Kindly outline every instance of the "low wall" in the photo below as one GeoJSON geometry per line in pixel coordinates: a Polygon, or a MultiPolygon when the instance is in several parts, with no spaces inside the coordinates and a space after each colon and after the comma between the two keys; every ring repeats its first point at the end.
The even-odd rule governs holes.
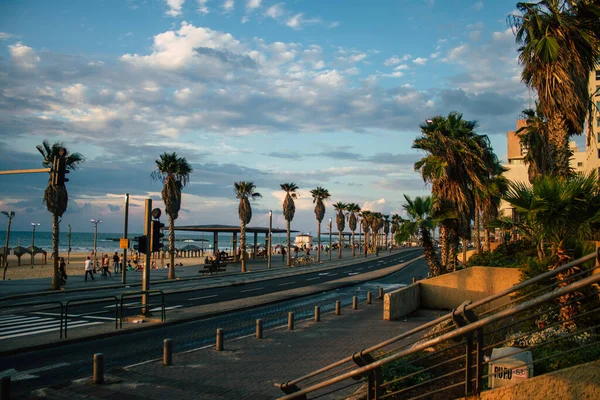
{"type": "MultiPolygon", "coordinates": [[[[431,309],[455,309],[466,300],[476,301],[513,286],[520,282],[520,270],[512,268],[486,267],[472,267],[421,281],[421,307],[431,309]]],[[[506,303],[511,299],[504,297],[492,303],[491,308],[506,303]]]]}
{"type": "Polygon", "coordinates": [[[395,320],[410,314],[420,308],[420,285],[418,282],[411,285],[386,294],[384,296],[383,319],[386,320],[395,320]]]}

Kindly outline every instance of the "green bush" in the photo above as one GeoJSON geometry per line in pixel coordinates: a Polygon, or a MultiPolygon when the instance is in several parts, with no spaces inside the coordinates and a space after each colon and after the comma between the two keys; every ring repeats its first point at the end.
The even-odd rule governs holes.
{"type": "Polygon", "coordinates": [[[409,378],[403,379],[393,383],[386,388],[390,391],[395,391],[418,384],[419,383],[432,379],[433,377],[430,373],[426,372],[421,373],[417,373],[418,372],[424,369],[424,367],[406,363],[410,361],[407,359],[402,359],[388,364],[385,364],[382,368],[382,374],[384,382],[389,382],[394,380],[411,374],[416,373],[409,378]]]}
{"type": "Polygon", "coordinates": [[[535,255],[535,251],[532,245],[528,242],[524,240],[517,240],[519,241],[501,243],[493,252],[486,251],[479,254],[475,254],[471,256],[467,263],[468,266],[482,266],[505,267],[519,267],[522,262],[535,255]]]}

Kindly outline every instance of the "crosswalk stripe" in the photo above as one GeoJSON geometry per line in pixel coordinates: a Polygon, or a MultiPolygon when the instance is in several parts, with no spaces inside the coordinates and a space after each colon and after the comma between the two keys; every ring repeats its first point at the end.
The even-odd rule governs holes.
{"type": "Polygon", "coordinates": [[[35,318],[40,318],[38,317],[24,315],[20,316],[13,316],[15,317],[5,319],[0,321],[0,323],[11,323],[15,321],[30,319],[35,318]]]}
{"type": "MultiPolygon", "coordinates": [[[[54,331],[58,331],[61,327],[55,327],[53,328],[45,329],[36,331],[26,332],[22,332],[17,334],[11,335],[0,336],[0,340],[3,340],[18,337],[32,335],[40,333],[45,333],[54,331]]],[[[85,323],[76,325],[76,327],[91,326],[91,325],[104,324],[101,322],[87,322],[89,323],[85,323]]],[[[69,327],[75,327],[70,324],[69,327]]]]}
{"type": "Polygon", "coordinates": [[[56,321],[56,319],[50,318],[36,318],[36,320],[32,321],[21,321],[17,323],[11,323],[11,324],[0,327],[0,333],[3,331],[17,327],[26,327],[38,324],[42,324],[51,322],[56,321]]]}

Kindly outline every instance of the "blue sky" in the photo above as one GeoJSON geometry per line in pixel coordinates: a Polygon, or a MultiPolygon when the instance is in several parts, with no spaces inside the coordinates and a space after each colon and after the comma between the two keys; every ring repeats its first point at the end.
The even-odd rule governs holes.
{"type": "MultiPolygon", "coordinates": [[[[506,16],[515,11],[515,1],[496,0],[346,0],[342,1],[190,0],[4,1],[0,5],[0,170],[40,168],[40,156],[34,148],[44,140],[62,141],[69,150],[82,153],[88,161],[69,177],[70,206],[62,219],[77,231],[91,231],[90,217],[104,220],[103,231],[117,232],[122,229],[124,192],[132,194],[130,231],[141,231],[143,200],[149,197],[161,208],[160,184],[149,179],[159,154],[167,150],[187,158],[194,169],[189,186],[185,188],[178,225],[222,223],[238,224],[233,181],[252,180],[264,197],[255,203],[252,225],[266,225],[268,209],[275,210],[275,226],[283,227],[281,182],[294,182],[301,188],[293,228],[304,231],[317,230],[309,190],[321,185],[331,191],[332,201],[355,202],[364,208],[387,213],[402,213],[403,195],[427,195],[429,190],[412,166],[422,155],[410,148],[422,122],[435,115],[457,111],[479,122],[479,133],[489,135],[498,157],[504,158],[506,151],[505,131],[514,129],[518,113],[532,102],[531,95],[521,82],[514,36],[506,24],[506,16]]],[[[51,230],[51,216],[41,202],[47,178],[41,174],[0,176],[0,209],[16,211],[13,229],[28,229],[31,220],[42,223],[40,230],[51,230]]],[[[328,206],[326,219],[333,214],[328,206]]]]}

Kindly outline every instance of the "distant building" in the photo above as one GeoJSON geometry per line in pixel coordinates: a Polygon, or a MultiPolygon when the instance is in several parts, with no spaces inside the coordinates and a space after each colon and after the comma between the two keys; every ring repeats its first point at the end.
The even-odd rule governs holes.
{"type": "Polygon", "coordinates": [[[589,86],[590,94],[594,95],[595,108],[593,108],[592,125],[592,133],[591,138],[586,150],[586,157],[583,165],[587,171],[595,170],[600,178],[600,112],[598,111],[600,108],[600,70],[596,70],[590,75],[589,86]]]}

